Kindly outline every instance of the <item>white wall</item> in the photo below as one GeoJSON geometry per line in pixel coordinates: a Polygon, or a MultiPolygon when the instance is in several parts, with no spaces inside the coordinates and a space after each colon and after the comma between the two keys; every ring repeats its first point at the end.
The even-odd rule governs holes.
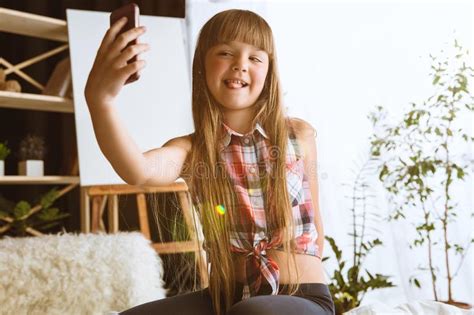
{"type": "MultiPolygon", "coordinates": [[[[466,1],[425,2],[415,1],[327,2],[317,1],[267,1],[267,15],[276,39],[282,83],[286,94],[285,101],[291,115],[300,117],[312,123],[318,131],[318,142],[320,181],[320,202],[327,234],[336,237],[339,244],[350,244],[348,235],[350,201],[343,197],[351,192],[342,183],[350,183],[354,176],[351,172],[363,163],[368,147],[368,137],[371,131],[371,126],[366,116],[375,105],[382,105],[395,115],[400,113],[411,102],[420,102],[432,95],[429,54],[436,54],[452,44],[455,37],[466,48],[473,49],[473,3],[466,1]]],[[[427,280],[421,291],[408,285],[408,277],[414,274],[418,261],[426,261],[425,251],[411,251],[407,249],[408,233],[413,230],[408,222],[381,226],[384,248],[373,253],[367,262],[368,269],[393,276],[398,288],[377,291],[366,296],[365,304],[379,300],[395,304],[411,299],[432,299],[432,294],[427,280]]],[[[468,212],[473,210],[473,180],[469,178],[453,192],[460,204],[461,221],[451,229],[451,237],[455,239],[462,234],[464,241],[472,227],[468,212]]],[[[455,300],[473,301],[473,248],[454,284],[455,300]]],[[[385,201],[383,189],[374,181],[377,205],[380,214],[387,214],[389,208],[385,201]]],[[[467,116],[462,127],[473,135],[472,118],[467,116]]],[[[447,299],[445,281],[441,279],[438,283],[442,298],[447,299]]],[[[439,261],[444,258],[439,254],[434,256],[439,261]]],[[[330,254],[327,246],[325,255],[330,254]]]]}

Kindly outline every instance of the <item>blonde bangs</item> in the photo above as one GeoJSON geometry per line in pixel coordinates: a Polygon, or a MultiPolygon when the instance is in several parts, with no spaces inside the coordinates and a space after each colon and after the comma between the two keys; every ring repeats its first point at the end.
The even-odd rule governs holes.
{"type": "Polygon", "coordinates": [[[271,60],[274,54],[273,47],[273,35],[270,27],[261,17],[251,11],[241,10],[230,10],[213,17],[208,25],[209,29],[205,33],[209,35],[206,39],[203,47],[205,51],[214,46],[221,43],[227,43],[233,41],[237,41],[252,45],[267,52],[271,60]]]}

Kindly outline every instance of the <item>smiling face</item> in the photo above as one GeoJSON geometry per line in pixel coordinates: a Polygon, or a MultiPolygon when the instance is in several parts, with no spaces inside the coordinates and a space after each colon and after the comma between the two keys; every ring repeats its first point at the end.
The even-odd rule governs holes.
{"type": "Polygon", "coordinates": [[[235,110],[250,109],[257,100],[263,89],[269,66],[269,57],[267,53],[252,45],[236,41],[219,44],[212,47],[208,50],[205,58],[206,82],[209,89],[215,99],[221,105],[224,112],[235,110]]]}

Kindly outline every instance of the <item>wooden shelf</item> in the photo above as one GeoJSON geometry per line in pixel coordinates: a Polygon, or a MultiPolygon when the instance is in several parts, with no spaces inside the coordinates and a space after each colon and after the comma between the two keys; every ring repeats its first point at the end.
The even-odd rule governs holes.
{"type": "Polygon", "coordinates": [[[0,107],[6,108],[23,109],[45,111],[59,112],[68,113],[74,113],[73,100],[55,96],[35,94],[0,91],[0,107]]]}
{"type": "Polygon", "coordinates": [[[63,20],[48,17],[29,13],[4,8],[0,8],[0,31],[47,39],[63,42],[68,42],[67,23],[63,20]]]}
{"type": "Polygon", "coordinates": [[[0,176],[0,185],[5,185],[10,184],[19,185],[40,184],[44,185],[55,184],[80,184],[79,176],[43,176],[39,177],[23,176],[14,175],[12,176],[0,176]]]}

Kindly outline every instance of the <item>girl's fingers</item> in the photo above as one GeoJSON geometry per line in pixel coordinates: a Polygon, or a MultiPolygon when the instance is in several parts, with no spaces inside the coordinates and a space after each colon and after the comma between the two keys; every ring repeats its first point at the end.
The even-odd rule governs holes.
{"type": "Polygon", "coordinates": [[[121,52],[128,44],[129,42],[134,40],[136,39],[145,32],[145,28],[146,27],[142,26],[141,27],[137,27],[129,30],[121,34],[116,38],[114,42],[110,48],[112,52],[117,53],[121,52]]]}
{"type": "Polygon", "coordinates": [[[116,61],[116,65],[121,66],[126,64],[128,60],[132,59],[135,56],[139,54],[149,50],[149,45],[145,43],[138,43],[140,44],[133,45],[126,48],[118,57],[116,61]]]}
{"type": "Polygon", "coordinates": [[[129,64],[121,69],[120,71],[120,75],[124,81],[131,75],[136,72],[140,72],[146,65],[146,62],[143,60],[138,60],[134,62],[129,64]]]}
{"type": "Polygon", "coordinates": [[[115,22],[107,31],[104,36],[100,46],[99,49],[98,54],[102,53],[105,50],[112,44],[120,31],[127,21],[127,17],[123,17],[115,22]]]}

